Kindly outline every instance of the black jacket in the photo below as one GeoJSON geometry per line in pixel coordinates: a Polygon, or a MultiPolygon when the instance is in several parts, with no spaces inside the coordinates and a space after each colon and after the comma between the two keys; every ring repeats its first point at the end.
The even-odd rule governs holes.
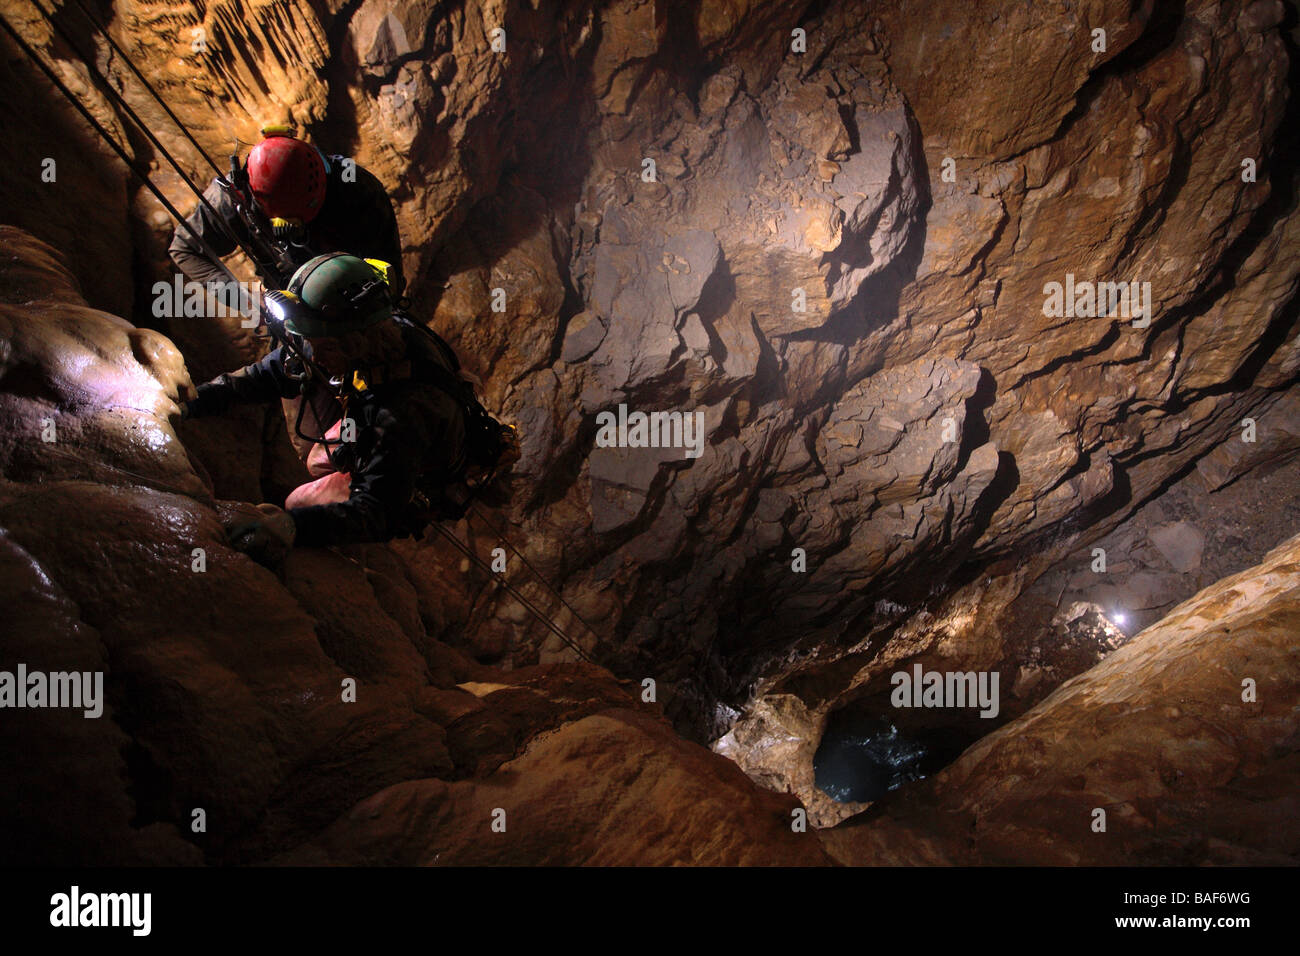
{"type": "MultiPolygon", "coordinates": [[[[337,470],[351,472],[351,497],[343,503],[290,509],[297,528],[297,543],[306,547],[384,540],[411,533],[412,498],[421,480],[454,477],[463,462],[466,444],[466,422],[461,404],[419,373],[420,362],[436,362],[449,371],[452,365],[430,345],[427,335],[420,328],[403,326],[410,361],[394,371],[375,370],[376,385],[348,399],[347,416],[356,422],[356,441],[334,447],[330,457],[337,470]]],[[[187,404],[190,418],[219,413],[236,403],[258,403],[300,396],[300,386],[285,367],[296,361],[279,347],[258,362],[199,386],[197,398],[187,404]]],[[[324,387],[307,392],[322,426],[327,427],[343,416],[336,400],[332,416],[321,410],[321,397],[335,401],[324,387]]]]}
{"type": "MultiPolygon", "coordinates": [[[[359,166],[352,167],[355,174],[351,182],[344,181],[344,156],[330,156],[325,199],[319,213],[305,225],[305,239],[301,244],[277,243],[295,268],[317,255],[338,251],[382,260],[394,266],[390,276],[395,296],[400,295],[405,286],[401,260],[401,246],[395,213],[382,183],[373,175],[359,166]]],[[[219,215],[219,221],[202,202],[186,221],[220,257],[228,256],[238,248],[234,236],[246,243],[250,236],[226,189],[214,178],[203,194],[219,215]]],[[[210,258],[186,227],[177,225],[168,251],[176,265],[189,279],[199,282],[226,281],[219,261],[210,258]]],[[[255,208],[251,214],[261,218],[264,234],[270,239],[270,223],[255,208]]],[[[279,276],[278,286],[285,286],[293,270],[279,276]]]]}

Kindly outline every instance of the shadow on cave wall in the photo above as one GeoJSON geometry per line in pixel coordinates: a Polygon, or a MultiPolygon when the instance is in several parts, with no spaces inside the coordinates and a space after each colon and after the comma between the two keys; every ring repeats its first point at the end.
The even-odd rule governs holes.
{"type": "MultiPolygon", "coordinates": [[[[863,282],[850,300],[820,327],[796,331],[784,337],[790,341],[818,341],[848,346],[857,345],[874,333],[888,328],[899,318],[901,294],[915,279],[924,254],[928,230],[928,216],[933,204],[928,163],[923,148],[924,134],[909,107],[906,117],[916,144],[914,174],[918,189],[918,204],[912,229],[897,256],[883,269],[863,282]]],[[[854,268],[865,264],[845,253],[825,255],[824,261],[833,261],[836,267],[854,268]]],[[[898,183],[898,171],[891,171],[891,185],[898,183]]],[[[884,209],[878,211],[869,225],[875,225],[884,209]]],[[[843,389],[851,388],[857,381],[843,383],[843,389]]]]}
{"type": "Polygon", "coordinates": [[[7,224],[18,226],[60,251],[91,306],[129,317],[132,313],[133,299],[131,252],[120,236],[127,230],[129,201],[136,186],[126,168],[5,33],[0,33],[0,85],[6,92],[0,99],[0,121],[6,133],[0,139],[0,160],[7,174],[0,177],[0,218],[7,224]],[[41,181],[43,159],[55,160],[56,181],[47,184],[41,181]]]}
{"type": "MultiPolygon", "coordinates": [[[[1228,247],[1213,277],[1183,304],[1155,318],[1138,361],[1148,361],[1156,353],[1181,342],[1181,327],[1186,320],[1205,313],[1236,287],[1240,270],[1283,220],[1293,214],[1300,203],[1300,169],[1291,159],[1300,149],[1300,4],[1287,0],[1279,35],[1289,57],[1287,106],[1276,131],[1269,162],[1259,167],[1268,171],[1269,194],[1251,216],[1244,229],[1228,247]]],[[[1169,453],[1166,447],[1141,448],[1112,462],[1113,485],[1108,494],[1033,537],[1025,546],[1032,551],[1087,532],[1113,516],[1130,513],[1167,492],[1195,469],[1200,456],[1186,460],[1140,500],[1134,498],[1129,472],[1145,461],[1169,453]]],[[[1173,391],[1165,405],[1168,415],[1175,415],[1206,397],[1249,393],[1262,369],[1300,325],[1300,290],[1299,286],[1277,312],[1235,373],[1226,382],[1185,392],[1173,391]]],[[[1141,46],[1126,52],[1123,62],[1113,61],[1104,68],[1109,76],[1138,67],[1168,47],[1176,37],[1184,6],[1178,3],[1178,10],[1164,10],[1141,46]]],[[[1153,210],[1165,207],[1185,182],[1190,164],[1190,147],[1184,144],[1178,151],[1169,181],[1153,210]]],[[[1107,349],[1119,336],[1119,325],[1115,323],[1099,344],[1078,354],[1059,358],[1021,381],[1044,376],[1072,359],[1107,349]]],[[[1222,408],[1206,427],[1228,432],[1236,421],[1233,407],[1222,408]]],[[[1092,463],[1086,454],[1062,481],[1087,471],[1092,463]]],[[[1267,391],[1275,392],[1294,386],[1297,375],[1267,391]]],[[[964,572],[967,580],[980,573],[974,564],[964,572]]],[[[1086,103],[1096,97],[1097,87],[1092,87],[1086,103]]]]}
{"type": "MultiPolygon", "coordinates": [[[[747,588],[746,581],[768,581],[766,573],[773,564],[773,553],[763,553],[750,560],[751,573],[740,573],[729,593],[719,596],[725,609],[719,634],[713,645],[719,656],[718,666],[709,672],[730,675],[724,685],[709,688],[718,699],[735,701],[750,677],[754,661],[790,647],[790,634],[827,628],[837,621],[852,629],[852,621],[871,613],[870,606],[893,585],[892,579],[875,582],[865,591],[849,595],[810,621],[802,611],[792,612],[783,606],[790,592],[769,587],[747,588]]],[[[781,338],[793,342],[824,342],[849,347],[860,346],[875,333],[890,327],[899,317],[902,291],[915,280],[925,249],[928,213],[932,205],[927,162],[922,147],[922,132],[909,109],[908,117],[917,145],[914,174],[921,192],[913,226],[898,256],[881,271],[865,280],[852,298],[825,323],[817,328],[796,331],[781,338]]],[[[993,403],[992,379],[986,372],[979,391],[968,403],[968,432],[983,430],[983,439],[971,444],[970,435],[963,435],[962,468],[971,451],[987,440],[988,428],[982,413],[993,403]]],[[[776,358],[766,337],[755,330],[771,361],[751,384],[757,401],[770,401],[787,395],[776,358]]],[[[841,365],[796,413],[805,415],[879,370],[879,365],[858,378],[847,380],[841,365]]],[[[773,486],[770,480],[759,485],[747,501],[731,540],[740,537],[759,504],[759,492],[773,486]]],[[[774,552],[779,556],[788,555],[795,542],[788,535],[774,552]]],[[[802,23],[825,5],[813,3],[802,23]]],[[[816,428],[808,436],[809,444],[816,441],[816,428]]]]}
{"type": "MultiPolygon", "coordinates": [[[[509,253],[544,229],[566,228],[593,159],[588,136],[575,134],[591,126],[597,109],[591,82],[592,57],[600,42],[598,17],[594,36],[579,61],[570,64],[550,55],[497,92],[498,100],[476,118],[465,141],[472,144],[496,128],[508,130],[506,158],[486,195],[466,207],[461,223],[444,236],[446,255],[427,257],[428,267],[411,281],[426,288],[419,314],[430,315],[444,276],[439,271],[491,270],[509,253]],[[547,202],[543,216],[517,215],[506,192],[517,184],[538,192],[547,202]],[[518,88],[533,97],[520,104],[510,96],[518,88]]],[[[1014,456],[1002,451],[994,479],[975,504],[970,533],[948,550],[951,557],[916,576],[914,564],[845,599],[812,622],[784,608],[785,594],[753,583],[765,580],[758,567],[771,564],[771,553],[752,558],[753,575],[743,570],[726,593],[717,595],[723,625],[700,669],[710,693],[724,699],[737,689],[735,674],[747,672],[749,657],[769,655],[790,644],[789,633],[832,626],[849,631],[875,618],[875,601],[884,595],[901,604],[922,603],[940,584],[955,585],[973,578],[988,562],[968,550],[1019,482],[1014,456]]],[[[902,253],[885,270],[865,281],[852,300],[823,326],[786,336],[789,341],[817,341],[855,348],[898,321],[901,292],[915,279],[925,246],[929,175],[923,150],[915,152],[922,202],[902,253]]],[[[361,3],[349,0],[329,24],[331,49],[329,113],[314,131],[327,149],[347,152],[362,136],[348,89],[357,64],[344,34],[361,3]]],[[[1280,159],[1272,163],[1273,193],[1229,251],[1223,274],[1183,309],[1202,309],[1233,287],[1235,271],[1295,203],[1295,168],[1280,159]]],[[[694,29],[691,6],[671,3],[661,10],[665,39],[640,82],[663,70],[693,98],[710,69],[694,29]]],[[[1082,114],[1108,78],[1135,68],[1173,44],[1183,15],[1181,3],[1160,9],[1137,44],[1091,76],[1075,110],[1063,122],[1058,137],[1082,114]]],[[[959,462],[988,440],[987,411],[999,386],[986,371],[968,404],[959,462]]],[[[754,328],[762,355],[753,379],[737,394],[756,403],[786,394],[773,343],[754,328]]],[[[538,363],[555,360],[569,320],[583,305],[569,270],[569,253],[554,229],[550,239],[566,294],[556,333],[538,363]]],[[[1247,385],[1297,322],[1295,301],[1281,313],[1226,391],[1247,385]]],[[[734,300],[734,285],[725,262],[705,288],[700,305],[706,331],[716,340],[711,314],[725,315],[734,300]]],[[[435,124],[427,124],[413,147],[431,168],[453,146],[435,124]]],[[[1129,504],[1127,475],[1117,463],[1115,490],[1088,512],[1089,520],[1129,504]]],[[[554,467],[577,472],[594,436],[594,422],[585,424],[579,440],[554,467]]],[[[608,554],[653,524],[658,508],[648,507],[644,518],[598,544],[608,554]]],[[[1278,158],[1295,149],[1300,97],[1293,96],[1284,119],[1278,158]]],[[[815,405],[854,385],[842,372],[828,378],[809,404],[815,405]]],[[[763,484],[747,499],[733,540],[752,519],[763,484]]],[[[200,354],[186,354],[193,370],[214,362],[206,344],[200,354]]],[[[1287,37],[1293,91],[1300,65],[1292,38],[1287,37]]],[[[829,6],[822,0],[805,5],[803,23],[829,6]]],[[[532,508],[557,499],[559,486],[533,498],[532,508]]],[[[1061,357],[1034,375],[1046,375],[1081,354],[1061,357]]],[[[654,611],[649,600],[629,610],[628,618],[654,611]]],[[[661,478],[651,490],[652,503],[662,496],[667,482],[661,478]]],[[[732,415],[719,437],[735,434],[740,426],[732,415]]],[[[154,158],[137,133],[132,139],[141,156],[154,158]]],[[[1296,8],[1291,4],[1285,30],[1295,29],[1296,8]]],[[[397,184],[398,195],[411,193],[414,183],[397,184]]],[[[1174,327],[1179,316],[1165,316],[1161,327],[1174,327]]],[[[1117,328],[1095,350],[1109,348],[1117,328]]],[[[919,144],[923,136],[909,110],[919,144]]],[[[1166,189],[1178,191],[1176,174],[1166,189]]],[[[380,80],[366,80],[372,94],[380,80]]],[[[1086,456],[1077,469],[1087,471],[1086,456]]]]}

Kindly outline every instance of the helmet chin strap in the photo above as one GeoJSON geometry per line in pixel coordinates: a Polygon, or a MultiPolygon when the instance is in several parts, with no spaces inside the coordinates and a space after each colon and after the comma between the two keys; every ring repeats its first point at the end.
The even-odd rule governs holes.
{"type": "Polygon", "coordinates": [[[302,364],[303,370],[300,374],[286,373],[299,383],[301,399],[294,426],[295,435],[302,440],[325,445],[326,449],[346,443],[343,438],[331,439],[322,434],[314,436],[305,434],[302,427],[305,411],[308,404],[307,394],[313,381],[321,382],[341,404],[342,416],[346,416],[349,399],[368,390],[369,386],[360,366],[352,363],[342,376],[334,376],[314,358],[310,344],[300,336],[285,332],[282,343],[294,358],[302,364]]]}
{"type": "Polygon", "coordinates": [[[299,406],[294,425],[294,433],[304,441],[323,444],[327,446],[343,444],[341,439],[329,439],[324,435],[313,436],[305,434],[302,427],[308,401],[308,393],[313,382],[318,382],[328,389],[341,404],[346,415],[347,394],[344,381],[336,379],[321,365],[315,360],[310,343],[304,337],[285,328],[283,318],[277,317],[265,324],[272,337],[288,354],[289,360],[285,362],[284,372],[287,377],[298,383],[300,396],[299,406]],[[289,366],[292,361],[299,366],[298,371],[289,366]]]}
{"type": "Polygon", "coordinates": [[[335,377],[321,364],[309,338],[303,334],[303,329],[315,329],[318,337],[335,322],[339,324],[338,332],[347,331],[349,314],[369,315],[368,310],[376,310],[387,298],[386,263],[368,263],[373,275],[366,281],[351,276],[347,287],[339,291],[345,301],[326,303],[319,307],[309,305],[300,297],[313,274],[342,253],[323,255],[299,268],[290,281],[288,289],[264,292],[263,301],[268,318],[265,324],[275,340],[285,351],[284,372],[298,384],[301,398],[293,432],[300,439],[329,447],[344,444],[342,438],[331,439],[323,435],[306,435],[302,426],[312,384],[327,389],[340,404],[345,417],[350,398],[369,394],[372,383],[369,379],[377,367],[359,361],[339,348],[327,349],[326,358],[343,369],[343,374],[335,377]]]}
{"type": "Polygon", "coordinates": [[[328,371],[311,357],[310,349],[302,350],[286,342],[286,346],[299,361],[303,363],[304,371],[300,376],[293,376],[299,383],[300,397],[299,406],[294,425],[294,431],[297,437],[308,442],[322,444],[328,449],[344,444],[343,437],[332,439],[323,434],[319,435],[307,435],[302,428],[306,409],[310,403],[308,395],[312,381],[317,381],[330,391],[340,404],[343,418],[347,415],[348,399],[352,393],[347,378],[331,376],[328,371]]]}
{"type": "MultiPolygon", "coordinates": [[[[294,430],[297,437],[307,442],[324,445],[327,449],[344,444],[342,437],[335,439],[330,439],[324,435],[313,436],[305,434],[302,427],[306,409],[310,403],[306,395],[307,387],[307,381],[303,381],[302,394],[299,401],[299,406],[295,421],[294,430]]],[[[346,416],[346,401],[343,399],[343,415],[346,416]]]]}

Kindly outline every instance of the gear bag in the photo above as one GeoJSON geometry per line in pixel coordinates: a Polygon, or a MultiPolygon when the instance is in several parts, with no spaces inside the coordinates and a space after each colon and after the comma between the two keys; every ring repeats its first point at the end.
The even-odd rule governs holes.
{"type": "Polygon", "coordinates": [[[477,495],[492,482],[500,468],[513,462],[504,462],[514,445],[514,428],[500,422],[487,411],[476,396],[473,385],[461,375],[461,366],[455,352],[437,333],[399,313],[394,313],[394,320],[421,348],[409,349],[413,378],[435,386],[457,402],[464,416],[465,446],[459,458],[445,467],[423,473],[418,477],[407,524],[412,535],[419,539],[430,522],[461,519],[477,495]],[[441,363],[434,355],[443,357],[441,363]]]}

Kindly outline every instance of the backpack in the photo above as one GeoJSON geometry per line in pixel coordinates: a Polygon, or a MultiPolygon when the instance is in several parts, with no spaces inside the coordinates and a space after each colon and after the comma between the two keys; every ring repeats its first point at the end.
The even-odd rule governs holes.
{"type": "Polygon", "coordinates": [[[476,396],[473,385],[461,375],[461,365],[453,349],[436,332],[400,313],[394,313],[394,320],[421,348],[408,349],[413,378],[437,388],[457,402],[464,416],[465,446],[459,459],[448,466],[423,473],[418,477],[406,527],[416,539],[421,538],[427,525],[434,521],[461,520],[476,496],[492,482],[512,440],[514,429],[500,422],[487,411],[476,396]],[[434,358],[433,354],[441,356],[443,363],[434,358]]]}

